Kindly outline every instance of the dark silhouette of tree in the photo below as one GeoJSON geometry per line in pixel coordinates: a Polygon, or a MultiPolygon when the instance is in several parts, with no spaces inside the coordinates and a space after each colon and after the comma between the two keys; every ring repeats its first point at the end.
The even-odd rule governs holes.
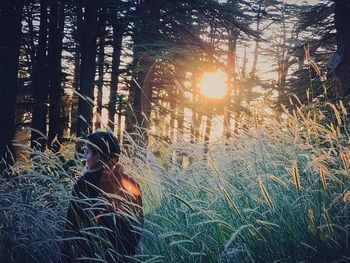
{"type": "Polygon", "coordinates": [[[79,98],[77,94],[80,88],[80,78],[81,56],[81,33],[83,21],[83,16],[82,7],[79,3],[73,7],[72,13],[73,17],[72,25],[73,29],[72,38],[74,49],[72,52],[74,54],[74,58],[73,65],[74,63],[73,82],[72,84],[73,88],[73,93],[71,101],[70,110],[70,135],[77,135],[77,124],[78,108],[78,104],[79,98]]]}
{"type": "MultiPolygon", "coordinates": [[[[287,86],[289,87],[289,94],[295,94],[302,103],[309,103],[315,98],[324,100],[337,96],[333,85],[334,81],[334,74],[329,74],[327,83],[321,79],[326,71],[326,65],[332,54],[336,48],[334,27],[334,5],[329,1],[325,1],[314,5],[303,5],[297,17],[298,21],[295,28],[296,32],[299,32],[299,38],[296,45],[290,50],[291,59],[289,64],[296,69],[289,73],[286,79],[287,86]]],[[[292,96],[286,95],[284,101],[285,106],[289,104],[287,101],[292,96]]]]}
{"type": "MultiPolygon", "coordinates": [[[[113,33],[112,48],[113,46],[112,61],[112,67],[110,87],[110,93],[108,106],[109,118],[109,128],[114,132],[115,122],[115,117],[117,104],[118,84],[118,80],[120,73],[120,67],[122,47],[122,41],[124,33],[126,27],[125,22],[119,18],[115,18],[111,20],[113,33]]],[[[118,121],[119,127],[121,125],[118,121]]]]}
{"type": "Polygon", "coordinates": [[[61,103],[64,92],[62,85],[61,61],[62,53],[62,45],[65,15],[65,2],[51,1],[50,6],[50,16],[49,33],[48,56],[49,84],[49,101],[50,105],[49,110],[49,122],[48,143],[48,147],[52,146],[54,150],[57,150],[59,144],[55,143],[53,146],[52,144],[56,136],[61,140],[63,131],[62,114],[61,109],[62,103],[61,103]]]}
{"type": "Polygon", "coordinates": [[[102,106],[103,91],[105,70],[105,57],[106,35],[106,23],[105,18],[103,13],[101,13],[99,17],[98,36],[98,55],[97,53],[98,61],[98,71],[97,92],[97,116],[95,126],[96,130],[101,128],[101,120],[102,110],[103,104],[102,106]]]}
{"type": "Polygon", "coordinates": [[[346,95],[350,95],[350,14],[350,5],[349,1],[343,0],[335,0],[335,26],[337,33],[336,32],[337,52],[340,57],[341,57],[341,61],[335,70],[335,75],[339,83],[340,95],[344,96],[346,95]]]}
{"type": "Polygon", "coordinates": [[[80,77],[80,85],[79,94],[80,92],[78,107],[77,136],[81,136],[92,131],[92,119],[94,96],[94,83],[96,64],[96,44],[98,19],[98,6],[90,1],[87,1],[84,5],[85,10],[81,33],[81,54],[80,77]]]}
{"type": "MultiPolygon", "coordinates": [[[[135,23],[133,35],[133,56],[132,79],[130,87],[130,92],[132,100],[132,109],[133,113],[128,116],[130,119],[127,129],[130,132],[135,131],[133,125],[148,129],[150,121],[152,89],[151,81],[153,77],[153,71],[152,67],[156,60],[157,53],[160,37],[159,29],[160,7],[167,1],[161,0],[154,1],[146,0],[141,2],[136,8],[135,18],[134,23],[135,23]]],[[[142,140],[145,144],[148,139],[146,132],[143,132],[142,140]]]]}
{"type": "Polygon", "coordinates": [[[1,84],[0,109],[0,132],[1,136],[0,145],[0,175],[6,167],[13,164],[13,151],[12,140],[14,139],[15,129],[15,120],[16,108],[18,67],[21,32],[21,22],[23,7],[23,0],[5,0],[0,2],[0,74],[1,84]]]}
{"type": "Polygon", "coordinates": [[[34,105],[33,103],[32,123],[31,146],[42,150],[46,148],[47,116],[47,106],[46,106],[48,94],[48,80],[47,75],[48,71],[47,66],[47,58],[48,26],[48,4],[47,0],[40,0],[40,27],[37,50],[33,67],[32,85],[33,95],[34,105]]]}

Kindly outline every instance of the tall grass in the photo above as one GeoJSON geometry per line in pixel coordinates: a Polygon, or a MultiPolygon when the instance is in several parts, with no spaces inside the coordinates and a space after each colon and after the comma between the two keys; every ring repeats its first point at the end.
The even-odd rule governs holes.
{"type": "MultiPolygon", "coordinates": [[[[251,116],[244,116],[245,128],[228,141],[216,141],[211,143],[208,153],[204,153],[204,146],[181,143],[168,145],[156,154],[152,149],[138,148],[132,158],[124,157],[122,161],[127,171],[136,178],[142,187],[146,216],[141,242],[131,262],[313,262],[350,261],[349,233],[350,229],[350,138],[347,132],[348,125],[346,109],[340,105],[329,104],[327,112],[324,108],[300,109],[281,115],[266,114],[266,107],[257,107],[251,116]]],[[[2,258],[14,262],[58,262],[60,258],[58,246],[73,183],[83,172],[82,157],[75,153],[73,145],[66,145],[58,155],[48,151],[41,153],[26,149],[31,158],[17,164],[14,168],[17,175],[9,179],[0,179],[0,250],[2,258]]],[[[96,253],[95,260],[103,262],[104,258],[96,253]]],[[[154,139],[153,145],[161,143],[154,139]]]]}

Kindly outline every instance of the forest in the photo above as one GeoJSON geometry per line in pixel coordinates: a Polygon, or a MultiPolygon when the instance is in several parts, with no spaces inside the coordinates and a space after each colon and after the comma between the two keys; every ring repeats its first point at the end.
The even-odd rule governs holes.
{"type": "Polygon", "coordinates": [[[113,134],[120,144],[118,162],[128,174],[137,181],[142,193],[144,223],[140,233],[140,240],[134,253],[120,258],[117,250],[103,233],[104,227],[98,224],[81,229],[79,238],[89,241],[90,249],[87,254],[82,253],[72,262],[350,262],[350,46],[350,1],[345,0],[29,0],[0,0],[0,262],[64,262],[61,244],[71,239],[63,235],[68,207],[75,200],[74,191],[76,183],[87,170],[86,144],[90,134],[101,131],[113,134]]]}

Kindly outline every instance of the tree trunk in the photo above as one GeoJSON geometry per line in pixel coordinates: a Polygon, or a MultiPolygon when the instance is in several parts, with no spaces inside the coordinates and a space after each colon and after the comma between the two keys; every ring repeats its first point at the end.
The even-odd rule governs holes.
{"type": "MultiPolygon", "coordinates": [[[[126,113],[125,132],[129,134],[135,140],[137,135],[133,133],[137,132],[137,128],[139,125],[137,116],[141,102],[141,91],[137,82],[138,77],[139,57],[141,50],[141,30],[142,23],[141,19],[142,15],[140,14],[138,19],[135,20],[135,25],[133,39],[133,57],[132,66],[131,81],[129,86],[128,107],[126,113]]],[[[144,3],[140,3],[136,10],[136,13],[142,13],[144,8],[143,7],[144,3]]]]}
{"type": "Polygon", "coordinates": [[[173,143],[175,139],[175,129],[178,127],[175,127],[176,109],[176,87],[172,87],[171,91],[170,92],[170,98],[169,96],[170,102],[169,101],[170,109],[170,126],[169,124],[170,131],[169,138],[170,136],[170,141],[173,143]]]}
{"type": "Polygon", "coordinates": [[[121,102],[120,102],[118,106],[118,126],[117,135],[120,142],[122,142],[122,106],[123,106],[121,102]]]}
{"type": "Polygon", "coordinates": [[[77,120],[78,104],[78,100],[79,100],[77,95],[76,92],[79,92],[80,86],[80,73],[81,51],[81,44],[80,46],[81,39],[82,17],[83,15],[81,6],[78,5],[76,9],[76,26],[74,34],[75,45],[74,68],[74,75],[73,86],[74,92],[72,97],[70,113],[70,132],[71,136],[76,135],[77,131],[77,120]]]}
{"type": "Polygon", "coordinates": [[[176,57],[175,56],[174,63],[175,63],[174,78],[176,82],[174,88],[174,97],[170,99],[174,100],[175,106],[174,118],[176,121],[176,127],[174,127],[176,130],[176,137],[174,138],[175,142],[181,142],[183,141],[184,131],[184,108],[185,98],[180,83],[184,82],[186,78],[186,70],[183,66],[181,62],[177,62],[178,58],[176,57]]]}
{"type": "Polygon", "coordinates": [[[200,129],[202,123],[203,115],[202,113],[197,113],[197,115],[195,125],[195,140],[198,144],[201,140],[201,136],[200,129]]]}
{"type": "MultiPolygon", "coordinates": [[[[148,130],[150,123],[152,95],[152,87],[151,80],[153,79],[154,73],[152,67],[156,60],[157,47],[155,45],[159,36],[159,31],[160,5],[163,0],[153,1],[148,0],[141,3],[138,7],[137,11],[139,18],[135,26],[134,47],[133,79],[131,85],[131,91],[133,99],[133,108],[136,118],[135,123],[128,123],[129,130],[133,124],[141,128],[141,137],[139,138],[144,145],[147,145],[148,139],[148,130]],[[150,46],[147,48],[144,46],[150,46]]],[[[131,130],[138,132],[138,127],[131,130]]]]}
{"type": "MultiPolygon", "coordinates": [[[[252,67],[250,73],[250,78],[251,78],[255,79],[256,71],[257,71],[257,67],[259,52],[259,48],[260,36],[258,36],[255,41],[255,45],[253,59],[252,67]]],[[[256,21],[256,33],[257,31],[260,35],[260,30],[261,12],[261,7],[262,1],[259,1],[258,10],[256,21]]]]}
{"type": "Polygon", "coordinates": [[[79,96],[78,109],[77,136],[81,136],[87,134],[92,131],[92,119],[94,96],[94,89],[96,50],[97,22],[98,8],[88,1],[85,6],[85,11],[83,24],[82,28],[81,45],[81,60],[80,83],[80,88],[79,92],[81,96],[79,96]]]}
{"type": "Polygon", "coordinates": [[[209,149],[209,145],[211,132],[212,126],[212,116],[210,113],[207,117],[206,124],[205,135],[204,139],[205,153],[207,153],[209,149]]]}
{"type": "Polygon", "coordinates": [[[98,74],[97,91],[98,89],[97,96],[97,116],[95,124],[95,129],[100,129],[101,127],[102,104],[104,78],[105,50],[106,26],[105,19],[104,19],[101,14],[99,24],[99,37],[98,58],[98,74]]]}
{"type": "Polygon", "coordinates": [[[0,4],[0,75],[2,91],[0,98],[0,132],[1,136],[0,145],[0,176],[7,165],[12,165],[14,161],[12,157],[13,150],[12,141],[14,139],[15,129],[15,115],[16,111],[17,89],[18,62],[20,45],[21,31],[21,18],[23,7],[23,0],[3,0],[0,4]]]}
{"type": "Polygon", "coordinates": [[[238,33],[234,32],[230,32],[228,47],[228,52],[227,73],[227,90],[225,98],[226,98],[225,106],[224,111],[224,135],[226,139],[230,138],[231,136],[230,128],[231,112],[232,93],[235,83],[235,76],[236,54],[236,44],[238,36],[238,33]]]}
{"type": "MultiPolygon", "coordinates": [[[[115,124],[115,119],[117,99],[118,84],[118,80],[120,72],[119,69],[121,57],[122,41],[124,30],[123,26],[120,24],[116,24],[114,25],[113,26],[113,42],[112,65],[111,83],[110,90],[110,95],[108,107],[109,115],[109,128],[110,128],[112,132],[114,132],[115,124]]],[[[121,125],[118,121],[118,127],[121,125]]]]}
{"type": "MultiPolygon", "coordinates": [[[[253,59],[252,66],[249,77],[246,82],[246,89],[245,93],[247,94],[246,97],[247,104],[249,105],[251,100],[252,100],[252,92],[253,88],[256,84],[257,76],[256,78],[257,71],[257,67],[259,55],[259,51],[260,35],[255,38],[255,45],[253,59]]],[[[257,17],[256,20],[256,32],[260,33],[260,29],[262,2],[261,0],[259,2],[257,17]]]]}
{"type": "Polygon", "coordinates": [[[184,132],[184,114],[185,116],[184,109],[184,98],[181,93],[179,100],[178,99],[177,110],[177,141],[179,142],[183,140],[184,132]]]}
{"type": "MultiPolygon", "coordinates": [[[[281,42],[282,40],[281,47],[282,45],[280,52],[277,48],[278,58],[278,79],[279,91],[278,90],[279,105],[277,106],[281,107],[281,101],[282,103],[287,100],[286,95],[286,84],[289,67],[288,65],[290,57],[289,51],[287,45],[287,32],[286,23],[282,20],[283,22],[282,29],[282,37],[281,42]]],[[[285,11],[286,10],[282,9],[282,19],[285,17],[285,11]]]]}
{"type": "Polygon", "coordinates": [[[59,149],[59,144],[57,143],[52,144],[56,136],[61,140],[63,133],[63,129],[61,111],[61,96],[63,95],[64,91],[61,85],[62,84],[61,63],[62,47],[63,33],[65,16],[64,11],[65,5],[63,1],[59,2],[53,0],[51,3],[50,15],[49,36],[48,68],[49,70],[49,96],[50,100],[49,117],[49,124],[48,143],[49,147],[56,151],[59,149]]]}
{"type": "Polygon", "coordinates": [[[200,133],[199,131],[202,120],[202,115],[198,112],[202,109],[197,108],[201,105],[200,97],[199,82],[200,80],[199,73],[196,68],[192,68],[192,90],[193,94],[192,103],[192,110],[191,131],[191,143],[196,143],[198,138],[199,138],[200,133]]]}
{"type": "Polygon", "coordinates": [[[34,104],[33,108],[32,119],[32,128],[34,129],[31,133],[31,147],[35,147],[41,150],[44,150],[46,146],[47,118],[47,111],[46,102],[48,94],[47,83],[47,54],[46,56],[47,48],[47,0],[40,0],[40,27],[38,44],[35,65],[33,69],[33,77],[32,84],[34,104]]]}
{"type": "Polygon", "coordinates": [[[335,20],[337,43],[337,52],[342,58],[342,60],[335,70],[335,75],[338,81],[339,87],[339,95],[345,96],[350,94],[350,14],[350,2],[347,0],[335,0],[335,20]]]}
{"type": "Polygon", "coordinates": [[[246,74],[247,68],[247,53],[246,48],[244,48],[243,63],[241,71],[241,77],[242,81],[238,84],[235,80],[234,91],[234,100],[235,104],[234,113],[234,133],[236,134],[238,133],[239,125],[240,111],[240,107],[242,99],[243,96],[242,96],[244,84],[247,78],[246,74]]]}

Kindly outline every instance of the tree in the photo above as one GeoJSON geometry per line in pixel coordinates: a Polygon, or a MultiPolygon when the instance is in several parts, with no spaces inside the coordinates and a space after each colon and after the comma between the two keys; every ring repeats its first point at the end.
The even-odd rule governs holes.
{"type": "MultiPolygon", "coordinates": [[[[112,26],[113,34],[112,47],[113,45],[112,61],[112,68],[110,88],[110,93],[108,106],[109,116],[109,127],[114,133],[115,121],[116,107],[117,102],[118,84],[118,80],[120,73],[120,68],[119,70],[121,60],[122,44],[123,35],[126,28],[125,21],[120,18],[115,18],[111,20],[112,26]]],[[[121,126],[121,123],[118,123],[119,127],[121,126]]]]}
{"type": "Polygon", "coordinates": [[[6,167],[13,164],[13,151],[12,140],[14,139],[15,129],[16,100],[17,98],[17,87],[18,67],[21,32],[21,27],[23,4],[23,0],[4,0],[0,2],[0,76],[2,89],[2,93],[0,97],[0,132],[1,136],[0,145],[0,175],[6,167]]]}
{"type": "Polygon", "coordinates": [[[98,45],[98,67],[97,96],[97,116],[95,126],[96,130],[101,128],[101,124],[102,106],[103,108],[102,101],[103,95],[104,77],[105,73],[104,69],[105,63],[105,57],[106,35],[106,22],[103,14],[100,14],[99,18],[98,35],[98,40],[99,38],[98,45]]]}
{"type": "MultiPolygon", "coordinates": [[[[152,90],[151,81],[154,73],[152,67],[155,62],[160,38],[159,30],[160,8],[166,1],[162,0],[152,1],[146,0],[141,2],[136,8],[136,13],[133,40],[133,50],[134,54],[133,59],[133,73],[130,92],[133,102],[132,106],[133,108],[135,119],[131,114],[131,121],[128,126],[128,132],[136,131],[134,125],[147,129],[149,127],[151,110],[152,90]]],[[[148,139],[147,132],[143,131],[142,140],[145,144],[148,139]]]]}
{"type": "Polygon", "coordinates": [[[350,95],[350,14],[350,5],[349,1],[345,0],[335,0],[335,23],[337,43],[337,54],[341,57],[341,61],[338,65],[335,70],[335,75],[339,83],[340,95],[344,96],[346,95],[350,95]]]}
{"type": "MultiPolygon", "coordinates": [[[[231,135],[230,130],[230,117],[232,94],[233,89],[234,91],[234,86],[237,86],[236,77],[236,54],[237,42],[239,34],[236,30],[228,29],[228,41],[227,68],[226,72],[227,76],[227,92],[225,97],[224,120],[224,135],[227,140],[231,135]]],[[[237,87],[235,90],[237,91],[237,87]]],[[[239,94],[234,94],[237,95],[239,94]]]]}
{"type": "Polygon", "coordinates": [[[326,81],[325,74],[327,61],[335,50],[336,46],[335,42],[334,23],[334,5],[329,1],[324,1],[314,5],[309,5],[304,3],[296,14],[297,20],[294,28],[297,38],[291,39],[295,45],[289,49],[290,59],[290,71],[286,79],[286,85],[288,88],[288,92],[285,97],[283,103],[291,107],[294,105],[289,105],[289,100],[294,98],[294,93],[301,102],[306,104],[315,99],[328,99],[334,96],[336,92],[333,88],[334,80],[333,76],[326,81]]]}
{"type": "MultiPolygon", "coordinates": [[[[61,58],[62,54],[62,45],[65,16],[64,12],[65,6],[64,2],[52,1],[50,9],[49,40],[48,48],[48,58],[49,80],[49,100],[50,104],[49,111],[49,121],[48,144],[49,147],[53,146],[52,143],[57,135],[60,140],[61,139],[63,130],[62,127],[61,98],[64,92],[62,88],[61,58]]],[[[57,150],[58,144],[54,145],[55,150],[57,150]]]]}
{"type": "Polygon", "coordinates": [[[47,122],[47,107],[46,105],[48,93],[47,85],[48,81],[47,76],[47,28],[48,30],[47,11],[48,5],[47,0],[40,0],[40,27],[37,51],[33,68],[32,85],[34,105],[33,103],[32,123],[31,142],[31,147],[36,147],[41,150],[45,149],[46,145],[46,134],[47,130],[46,126],[47,122]]]}
{"type": "Polygon", "coordinates": [[[81,34],[81,55],[80,78],[80,83],[78,109],[77,136],[81,136],[88,133],[92,131],[92,119],[94,96],[94,86],[95,72],[96,62],[95,64],[96,56],[96,49],[97,27],[98,23],[97,19],[98,15],[98,7],[89,1],[84,4],[85,11],[81,34]]]}
{"type": "Polygon", "coordinates": [[[73,95],[71,100],[70,111],[70,120],[71,118],[70,127],[70,135],[77,135],[77,118],[78,104],[79,98],[76,92],[79,92],[80,82],[80,77],[81,55],[81,32],[83,20],[82,6],[78,4],[73,7],[72,17],[73,17],[72,25],[73,29],[72,36],[74,49],[72,52],[74,55],[73,68],[74,66],[73,79],[73,84],[72,82],[73,90],[73,95]]]}

